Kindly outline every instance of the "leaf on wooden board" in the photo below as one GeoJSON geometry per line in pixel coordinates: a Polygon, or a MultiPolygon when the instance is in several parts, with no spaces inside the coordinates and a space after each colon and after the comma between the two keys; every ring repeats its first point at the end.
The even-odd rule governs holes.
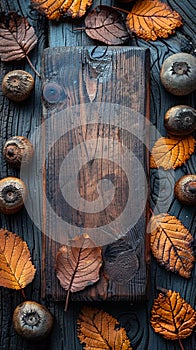
{"type": "Polygon", "coordinates": [[[74,239],[70,240],[68,246],[62,246],[59,250],[57,254],[56,265],[56,273],[61,285],[67,292],[67,296],[66,300],[65,311],[67,310],[69,296],[70,292],[74,293],[75,292],[80,291],[99,280],[99,274],[100,268],[102,264],[102,255],[101,248],[96,246],[95,244],[87,234],[83,234],[83,235],[75,237],[74,239]]]}
{"type": "Polygon", "coordinates": [[[151,312],[151,318],[150,322],[155,332],[161,334],[164,338],[172,340],[179,340],[187,337],[191,334],[193,329],[196,325],[196,313],[194,309],[181,297],[179,293],[169,290],[163,290],[155,300],[151,312]]]}
{"type": "Polygon", "coordinates": [[[175,34],[175,28],[182,26],[181,16],[177,12],[172,10],[166,3],[163,3],[158,0],[138,0],[134,5],[131,11],[128,15],[126,21],[127,27],[130,32],[134,32],[137,36],[142,38],[146,40],[155,40],[159,37],[166,38],[171,34],[175,34]]]}
{"type": "Polygon", "coordinates": [[[194,258],[193,251],[191,245],[193,241],[193,237],[180,221],[174,216],[166,214],[159,214],[151,218],[150,225],[151,238],[150,239],[151,245],[151,249],[153,254],[159,263],[164,266],[167,270],[171,270],[172,272],[179,273],[182,277],[189,278],[193,267],[194,258]]]}
{"type": "Polygon", "coordinates": [[[46,15],[48,19],[53,20],[59,20],[61,17],[70,16],[73,18],[78,18],[83,16],[86,12],[87,8],[91,5],[93,0],[60,0],[56,1],[52,0],[31,0],[31,4],[38,10],[42,13],[46,15]]]}
{"type": "Polygon", "coordinates": [[[104,253],[104,270],[108,276],[109,279],[116,283],[123,284],[129,284],[130,280],[134,278],[134,277],[138,271],[139,267],[139,261],[137,251],[137,245],[139,244],[139,240],[133,245],[125,238],[127,237],[122,237],[122,238],[107,246],[104,253]]]}
{"type": "Polygon", "coordinates": [[[79,316],[78,323],[79,326],[78,331],[78,337],[81,343],[86,344],[85,349],[88,350],[95,350],[93,349],[101,350],[105,349],[120,350],[132,350],[129,339],[128,338],[125,329],[119,326],[119,322],[113,317],[102,310],[99,310],[95,308],[83,307],[79,316]]]}
{"type": "Polygon", "coordinates": [[[85,19],[85,31],[88,36],[95,40],[100,41],[108,45],[117,45],[124,44],[129,39],[129,35],[126,28],[123,18],[120,12],[117,11],[108,6],[98,6],[90,12],[85,19]]]}
{"type": "Polygon", "coordinates": [[[22,289],[33,280],[36,270],[31,260],[30,252],[27,245],[25,241],[24,241],[17,235],[4,229],[0,229],[0,286],[18,290],[22,289]]]}
{"type": "Polygon", "coordinates": [[[194,152],[194,148],[196,142],[192,135],[182,138],[168,138],[162,137],[157,140],[154,145],[151,152],[150,161],[150,168],[157,168],[161,167],[166,170],[173,168],[174,169],[183,165],[190,157],[194,152]]]}

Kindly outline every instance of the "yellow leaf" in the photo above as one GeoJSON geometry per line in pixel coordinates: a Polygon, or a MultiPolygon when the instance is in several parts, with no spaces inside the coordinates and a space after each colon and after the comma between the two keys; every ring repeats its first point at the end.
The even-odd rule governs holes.
{"type": "Polygon", "coordinates": [[[157,0],[140,0],[136,2],[131,11],[128,15],[126,21],[128,29],[132,32],[136,33],[137,36],[142,38],[146,40],[155,40],[159,37],[167,38],[169,35],[174,33],[176,27],[180,27],[182,25],[181,16],[177,12],[172,10],[168,5],[157,0]]]}
{"type": "Polygon", "coordinates": [[[4,229],[0,229],[0,286],[18,290],[23,288],[33,280],[36,270],[34,266],[31,261],[31,256],[27,244],[17,235],[4,229]]]}
{"type": "Polygon", "coordinates": [[[194,309],[181,297],[179,293],[169,290],[159,294],[158,298],[154,302],[151,312],[151,324],[155,332],[161,334],[164,338],[172,340],[177,340],[182,339],[187,337],[191,334],[193,329],[196,325],[196,313],[194,309]]]}
{"type": "Polygon", "coordinates": [[[111,350],[132,350],[129,340],[127,336],[124,328],[119,328],[119,324],[117,320],[113,317],[102,310],[99,310],[95,308],[83,307],[79,317],[78,323],[79,327],[78,332],[78,337],[81,343],[85,343],[86,345],[84,349],[87,350],[104,350],[102,349],[111,350]]]}
{"type": "Polygon", "coordinates": [[[73,18],[77,18],[81,17],[85,14],[88,7],[92,4],[92,0],[60,0],[56,1],[52,0],[31,0],[32,5],[41,12],[45,14],[49,20],[58,20],[62,17],[66,15],[70,16],[73,18]]]}
{"type": "Polygon", "coordinates": [[[168,138],[162,137],[157,140],[151,152],[150,163],[150,168],[157,168],[161,167],[167,170],[172,168],[175,169],[178,167],[183,165],[190,157],[194,152],[195,140],[192,135],[184,138],[168,138]]]}
{"type": "Polygon", "coordinates": [[[171,216],[167,214],[158,214],[160,215],[153,216],[150,222],[150,228],[151,236],[150,240],[151,244],[151,249],[153,254],[160,264],[165,266],[166,269],[179,273],[183,277],[188,278],[190,277],[193,266],[194,259],[193,252],[191,245],[193,238],[189,232],[183,225],[175,216],[171,216]]]}

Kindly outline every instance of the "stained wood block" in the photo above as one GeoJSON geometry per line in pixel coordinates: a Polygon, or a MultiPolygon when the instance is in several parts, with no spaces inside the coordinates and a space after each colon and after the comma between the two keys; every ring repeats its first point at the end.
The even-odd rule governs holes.
{"type": "Polygon", "coordinates": [[[99,281],[94,285],[72,295],[73,300],[134,300],[146,297],[147,277],[147,258],[148,246],[146,238],[148,178],[148,125],[147,121],[149,112],[149,50],[132,47],[105,47],[74,47],[45,49],[43,61],[43,150],[44,158],[43,218],[42,289],[42,296],[56,300],[64,300],[66,292],[62,289],[55,275],[55,258],[60,245],[67,244],[70,238],[87,232],[97,245],[102,246],[103,256],[103,264],[99,281]]]}

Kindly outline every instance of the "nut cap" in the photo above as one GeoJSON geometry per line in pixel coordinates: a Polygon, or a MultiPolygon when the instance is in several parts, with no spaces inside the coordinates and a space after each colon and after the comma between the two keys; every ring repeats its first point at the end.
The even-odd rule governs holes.
{"type": "Polygon", "coordinates": [[[7,177],[0,180],[0,212],[6,214],[13,214],[19,211],[23,206],[27,193],[26,187],[24,183],[21,179],[14,177],[7,177]]]}
{"type": "Polygon", "coordinates": [[[174,95],[180,95],[178,96],[186,95],[192,92],[196,89],[196,57],[190,54],[184,53],[179,53],[172,55],[166,59],[163,63],[160,74],[161,81],[166,90],[174,95]]]}
{"type": "Polygon", "coordinates": [[[21,70],[15,70],[8,72],[4,77],[2,83],[2,91],[5,96],[11,100],[16,102],[20,102],[26,100],[29,96],[34,86],[34,79],[31,74],[25,71],[21,70]]]}
{"type": "Polygon", "coordinates": [[[174,192],[176,197],[182,204],[187,205],[196,205],[196,175],[186,175],[182,177],[176,182],[174,189],[174,192]]]}
{"type": "Polygon", "coordinates": [[[24,165],[29,163],[33,155],[33,146],[32,144],[26,137],[22,136],[15,136],[10,138],[9,138],[4,145],[3,154],[7,162],[11,165],[18,168],[23,163],[24,165]]]}
{"type": "Polygon", "coordinates": [[[13,325],[15,330],[20,336],[25,338],[28,340],[32,340],[36,341],[41,340],[47,337],[51,331],[53,326],[53,317],[46,307],[36,302],[32,301],[25,301],[16,307],[13,316],[13,325]]]}
{"type": "Polygon", "coordinates": [[[196,110],[193,108],[189,106],[183,105],[178,105],[171,108],[167,111],[165,115],[164,122],[166,128],[170,134],[178,136],[185,136],[193,132],[196,128],[196,110]]]}

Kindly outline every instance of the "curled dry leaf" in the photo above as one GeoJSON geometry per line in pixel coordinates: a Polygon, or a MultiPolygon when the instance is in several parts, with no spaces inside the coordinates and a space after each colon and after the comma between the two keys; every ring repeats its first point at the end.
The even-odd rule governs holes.
{"type": "Polygon", "coordinates": [[[191,334],[193,329],[196,325],[196,313],[194,309],[181,297],[179,293],[169,290],[170,291],[164,290],[159,294],[158,298],[154,302],[151,312],[151,319],[150,321],[154,331],[162,335],[164,338],[172,340],[179,340],[187,337],[191,334]]]}
{"type": "Polygon", "coordinates": [[[102,264],[102,255],[101,248],[96,246],[95,244],[87,234],[85,234],[76,237],[69,241],[69,246],[62,246],[59,250],[57,254],[56,265],[56,273],[61,285],[67,292],[67,296],[66,300],[65,311],[67,310],[69,296],[70,292],[74,293],[83,289],[99,280],[99,271],[102,264]]]}
{"type": "Polygon", "coordinates": [[[193,250],[191,246],[193,239],[192,235],[189,232],[179,220],[175,216],[171,216],[167,214],[158,214],[160,215],[153,216],[150,222],[150,228],[151,236],[150,240],[151,244],[151,249],[153,254],[160,264],[165,266],[166,269],[179,274],[183,277],[188,278],[190,277],[193,266],[194,259],[193,250]]]}
{"type": "Polygon", "coordinates": [[[190,157],[194,152],[194,147],[196,142],[192,135],[184,138],[168,138],[162,137],[158,139],[152,149],[150,159],[150,168],[157,168],[161,167],[166,170],[173,168],[174,170],[178,167],[183,165],[190,157]]]}
{"type": "Polygon", "coordinates": [[[24,241],[17,235],[4,229],[0,229],[0,286],[18,290],[22,289],[33,280],[36,270],[34,266],[31,261],[30,253],[27,245],[25,241],[24,241]]]}
{"type": "Polygon", "coordinates": [[[60,0],[56,1],[52,0],[31,0],[31,4],[38,10],[42,13],[46,15],[48,19],[53,20],[59,20],[60,18],[66,16],[64,15],[70,16],[73,18],[77,18],[81,17],[85,14],[88,7],[92,4],[92,0],[60,0]]]}
{"type": "Polygon", "coordinates": [[[171,34],[175,33],[175,28],[182,26],[181,16],[177,12],[172,10],[167,4],[163,3],[158,0],[138,0],[134,5],[131,11],[128,15],[126,21],[127,27],[130,32],[134,32],[137,36],[142,38],[146,40],[155,40],[159,37],[166,38],[171,34]]]}
{"type": "Polygon", "coordinates": [[[85,350],[102,350],[104,349],[109,350],[132,350],[128,337],[124,328],[119,328],[119,324],[117,320],[113,317],[102,310],[99,310],[95,308],[83,307],[79,316],[78,323],[79,327],[78,332],[78,337],[81,343],[86,343],[85,350]]]}
{"type": "Polygon", "coordinates": [[[28,54],[35,46],[37,42],[37,37],[35,33],[34,29],[28,22],[26,18],[21,16],[14,12],[10,12],[6,13],[4,12],[0,12],[0,57],[2,61],[22,60],[22,58],[26,58],[31,67],[39,77],[39,74],[34,67],[29,59],[28,54]]]}
{"type": "Polygon", "coordinates": [[[129,35],[126,28],[122,15],[117,11],[108,6],[98,6],[90,12],[85,19],[85,30],[87,35],[93,39],[103,42],[108,45],[117,45],[124,44],[129,39],[129,35]]]}

